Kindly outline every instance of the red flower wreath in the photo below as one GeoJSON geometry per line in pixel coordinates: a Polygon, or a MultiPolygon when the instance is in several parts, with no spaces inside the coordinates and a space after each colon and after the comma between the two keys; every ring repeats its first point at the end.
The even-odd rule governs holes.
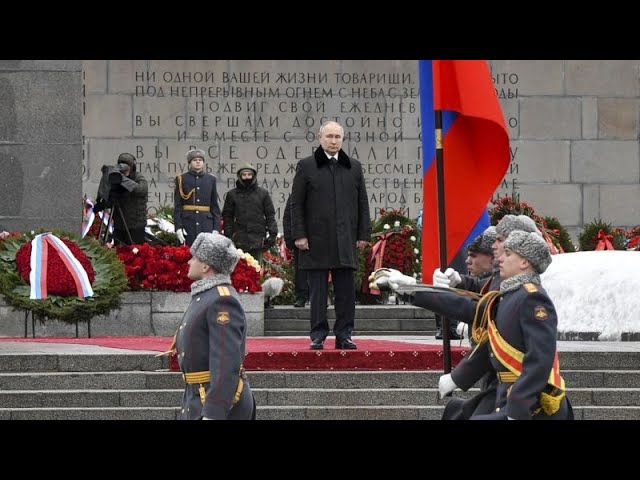
{"type": "Polygon", "coordinates": [[[245,259],[241,257],[231,275],[232,283],[235,289],[240,293],[248,292],[253,294],[262,290],[262,287],[260,281],[260,273],[253,266],[249,265],[245,259]]]}
{"type": "MultiPolygon", "coordinates": [[[[63,296],[72,296],[77,295],[77,291],[75,283],[70,273],[60,257],[53,249],[49,249],[47,265],[48,272],[47,281],[47,289],[49,294],[63,296]]],[[[31,268],[30,261],[32,246],[32,242],[28,241],[21,246],[16,254],[16,268],[21,278],[29,285],[31,268]]],[[[75,242],[67,239],[61,238],[64,243],[86,271],[90,283],[93,284],[95,277],[95,273],[90,260],[83,251],[79,248],[75,242]]]]}

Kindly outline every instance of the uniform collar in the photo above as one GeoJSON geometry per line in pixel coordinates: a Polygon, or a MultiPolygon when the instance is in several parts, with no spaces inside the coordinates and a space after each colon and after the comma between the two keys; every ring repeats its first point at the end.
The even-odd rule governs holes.
{"type": "Polygon", "coordinates": [[[229,275],[215,274],[215,275],[196,281],[191,284],[191,295],[194,296],[200,293],[213,288],[218,285],[228,285],[232,284],[231,279],[229,275]]]}

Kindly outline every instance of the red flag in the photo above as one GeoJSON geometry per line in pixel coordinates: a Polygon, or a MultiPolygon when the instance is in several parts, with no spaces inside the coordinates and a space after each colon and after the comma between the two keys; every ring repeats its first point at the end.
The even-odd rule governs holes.
{"type": "Polygon", "coordinates": [[[438,238],[438,214],[435,153],[433,137],[434,110],[441,110],[443,114],[443,138],[444,184],[447,262],[451,261],[487,208],[489,201],[505,175],[510,161],[509,140],[501,107],[498,101],[488,65],[485,60],[434,60],[421,62],[420,73],[421,114],[422,121],[424,165],[422,233],[422,273],[424,283],[430,283],[433,271],[440,266],[438,238]],[[432,70],[432,79],[426,78],[432,70]],[[432,91],[433,101],[428,98],[432,91]]]}

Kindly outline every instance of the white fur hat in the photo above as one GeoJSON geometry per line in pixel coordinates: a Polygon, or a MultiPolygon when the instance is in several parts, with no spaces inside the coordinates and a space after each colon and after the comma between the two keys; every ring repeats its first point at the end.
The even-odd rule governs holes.
{"type": "Polygon", "coordinates": [[[550,264],[552,260],[548,245],[542,237],[535,232],[527,232],[519,230],[514,230],[509,235],[504,244],[504,247],[514,252],[530,262],[534,269],[539,273],[544,273],[550,264]]]}
{"type": "Polygon", "coordinates": [[[479,235],[468,245],[467,249],[469,252],[473,252],[482,253],[493,256],[492,246],[496,239],[496,228],[493,226],[491,226],[486,229],[479,235]]]}
{"type": "Polygon", "coordinates": [[[206,159],[205,153],[203,150],[199,149],[195,149],[188,151],[186,157],[189,164],[194,158],[201,158],[204,162],[206,159]]]}
{"type": "Polygon", "coordinates": [[[541,237],[541,234],[533,219],[525,215],[516,215],[508,214],[501,219],[496,226],[496,233],[503,236],[506,239],[512,231],[517,230],[528,232],[537,232],[541,237]]]}
{"type": "Polygon", "coordinates": [[[230,276],[234,269],[239,259],[239,255],[232,241],[227,237],[216,232],[211,233],[203,232],[198,235],[191,247],[191,255],[214,268],[217,273],[230,276]]]}

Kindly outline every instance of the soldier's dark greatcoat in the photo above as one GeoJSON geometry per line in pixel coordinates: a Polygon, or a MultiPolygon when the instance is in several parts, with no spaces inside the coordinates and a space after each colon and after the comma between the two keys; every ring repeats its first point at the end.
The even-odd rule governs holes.
{"type": "Polygon", "coordinates": [[[241,367],[245,355],[247,328],[245,315],[236,290],[228,282],[221,282],[221,278],[229,279],[218,274],[198,282],[202,287],[192,290],[192,298],[176,335],[176,353],[182,373],[210,372],[210,381],[185,385],[180,419],[197,420],[204,416],[212,419],[249,420],[254,412],[254,400],[249,383],[241,367]],[[241,384],[242,389],[238,399],[234,401],[241,384]]]}
{"type": "MultiPolygon", "coordinates": [[[[530,419],[542,420],[546,419],[561,420],[573,418],[572,408],[567,398],[563,399],[557,412],[550,416],[539,410],[539,399],[541,392],[545,391],[556,353],[557,317],[553,303],[541,285],[528,283],[502,293],[497,305],[494,317],[495,324],[499,333],[509,345],[523,353],[522,372],[515,382],[500,382],[497,387],[495,409],[493,413],[486,415],[475,415],[470,419],[505,419],[509,417],[519,420],[530,419]]],[[[475,313],[477,302],[470,298],[461,296],[452,292],[421,292],[416,295],[414,304],[443,315],[450,315],[468,323],[475,313]]],[[[464,390],[470,387],[487,372],[496,373],[509,371],[496,358],[488,341],[473,350],[475,379],[471,373],[463,376],[469,383],[456,386],[464,390]]]]}
{"type": "Polygon", "coordinates": [[[174,221],[176,230],[183,228],[188,233],[184,240],[190,247],[199,233],[206,232],[219,231],[221,214],[217,196],[217,188],[216,177],[203,171],[197,173],[190,170],[175,178],[174,203],[174,221]]]}

